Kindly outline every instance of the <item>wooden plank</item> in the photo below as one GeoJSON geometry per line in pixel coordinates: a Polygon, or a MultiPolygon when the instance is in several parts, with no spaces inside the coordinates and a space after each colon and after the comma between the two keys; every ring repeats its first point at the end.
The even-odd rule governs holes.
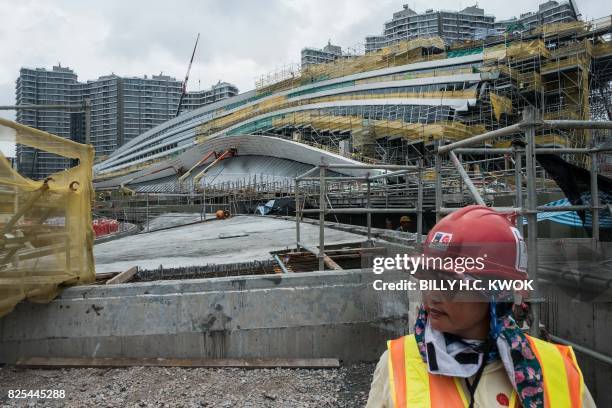
{"type": "Polygon", "coordinates": [[[342,267],[341,267],[333,260],[327,255],[325,255],[323,259],[325,264],[326,265],[330,268],[334,270],[342,270],[342,267]]]}
{"type": "Polygon", "coordinates": [[[98,281],[112,278],[122,272],[103,272],[101,273],[96,273],[96,281],[98,281]]]}
{"type": "Polygon", "coordinates": [[[120,273],[106,282],[107,285],[112,284],[116,284],[125,283],[131,280],[133,277],[138,271],[138,267],[134,266],[125,271],[120,273]]]}
{"type": "Polygon", "coordinates": [[[202,367],[219,368],[224,367],[233,368],[336,368],[340,366],[339,360],[335,358],[315,358],[311,359],[297,358],[271,358],[235,359],[209,359],[201,358],[183,359],[149,358],[100,358],[78,357],[73,358],[51,357],[30,357],[18,360],[14,366],[28,368],[97,368],[141,366],[170,367],[202,367]]]}

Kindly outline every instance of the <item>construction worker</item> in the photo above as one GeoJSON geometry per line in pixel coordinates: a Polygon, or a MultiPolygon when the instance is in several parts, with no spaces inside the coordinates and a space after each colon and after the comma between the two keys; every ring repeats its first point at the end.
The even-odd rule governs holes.
{"type": "Polygon", "coordinates": [[[515,292],[490,289],[487,283],[503,280],[527,280],[525,246],[522,237],[508,217],[483,206],[468,206],[451,214],[439,221],[429,233],[424,245],[424,259],[431,260],[441,256],[455,261],[454,268],[435,266],[432,271],[423,270],[417,274],[417,279],[431,279],[435,282],[447,282],[447,290],[431,290],[423,292],[423,303],[418,309],[413,333],[389,342],[374,372],[367,408],[393,407],[400,408],[508,407],[543,408],[570,407],[595,408],[593,400],[583,381],[582,375],[571,347],[557,345],[526,335],[517,325],[512,315],[512,299],[518,300],[515,292]],[[457,289],[448,290],[450,281],[480,283],[477,290],[457,289]],[[466,270],[464,261],[458,262],[459,258],[477,258],[481,263],[466,270]]]}
{"type": "Polygon", "coordinates": [[[404,232],[409,232],[408,226],[411,220],[410,217],[405,215],[400,218],[400,225],[397,229],[397,231],[404,232]]]}

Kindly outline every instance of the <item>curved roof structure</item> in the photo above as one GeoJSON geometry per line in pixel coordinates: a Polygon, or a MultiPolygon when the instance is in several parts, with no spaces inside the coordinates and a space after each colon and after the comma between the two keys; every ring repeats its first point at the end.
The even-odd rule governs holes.
{"type": "Polygon", "coordinates": [[[232,134],[251,133],[249,127],[261,133],[263,121],[268,121],[306,112],[316,112],[321,116],[357,116],[375,119],[377,109],[405,107],[412,108],[407,116],[413,116],[415,120],[432,112],[451,117],[453,111],[465,111],[478,100],[474,89],[483,76],[488,77],[490,73],[472,73],[471,65],[482,60],[482,54],[421,62],[363,72],[274,92],[250,91],[184,114],[142,134],[117,150],[105,161],[95,166],[94,171],[99,175],[118,171],[187,150],[198,143],[197,136],[202,133],[199,128],[216,121],[230,122],[205,135],[209,138],[232,134]],[[342,113],[335,115],[329,113],[339,109],[354,109],[353,115],[342,113]],[[423,76],[409,73],[423,71],[430,74],[423,76]],[[471,67],[467,70],[457,69],[463,66],[471,67]],[[472,91],[464,92],[467,87],[473,87],[472,91]],[[450,84],[453,90],[446,91],[450,84]]]}
{"type": "MultiPolygon", "coordinates": [[[[286,179],[290,180],[321,163],[321,159],[328,164],[361,164],[360,162],[305,144],[275,137],[259,135],[219,136],[198,145],[175,158],[149,166],[136,172],[106,180],[96,182],[96,188],[101,189],[115,188],[126,184],[137,191],[160,192],[176,191],[179,182],[179,176],[188,174],[184,181],[184,185],[192,185],[194,177],[215,160],[213,155],[202,161],[211,151],[220,154],[227,151],[234,150],[233,156],[218,162],[214,170],[210,171],[209,177],[204,177],[198,183],[212,185],[224,181],[232,181],[244,178],[248,175],[265,176],[274,180],[286,179]]],[[[344,169],[339,174],[361,176],[366,175],[364,170],[344,169]]]]}

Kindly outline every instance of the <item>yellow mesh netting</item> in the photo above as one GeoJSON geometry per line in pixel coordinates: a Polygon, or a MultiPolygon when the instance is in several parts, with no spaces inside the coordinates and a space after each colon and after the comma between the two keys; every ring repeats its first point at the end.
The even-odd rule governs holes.
{"type": "Polygon", "coordinates": [[[402,41],[367,54],[338,59],[332,62],[310,65],[302,70],[299,75],[294,75],[281,81],[269,84],[262,83],[255,87],[259,93],[272,92],[289,89],[301,85],[305,85],[315,82],[378,69],[418,62],[444,58],[444,52],[445,46],[444,42],[439,36],[428,37],[402,41]]]}
{"type": "Polygon", "coordinates": [[[431,124],[411,123],[398,120],[367,120],[357,116],[322,115],[317,112],[310,112],[306,111],[293,114],[288,114],[272,120],[272,126],[281,127],[289,125],[301,127],[305,126],[322,131],[326,130],[337,131],[351,131],[354,136],[354,145],[360,145],[378,138],[387,137],[401,137],[412,141],[424,139],[428,141],[442,139],[460,140],[478,134],[485,132],[485,127],[481,125],[473,125],[469,126],[458,122],[439,122],[431,124]]]}
{"type": "Polygon", "coordinates": [[[508,115],[512,113],[512,101],[508,98],[494,93],[490,93],[490,98],[493,109],[493,111],[497,121],[499,121],[502,113],[504,113],[508,115]]]}
{"type": "Polygon", "coordinates": [[[545,37],[561,34],[566,34],[570,32],[580,33],[586,31],[587,27],[586,23],[582,21],[577,21],[573,22],[567,22],[546,24],[535,28],[530,31],[534,34],[544,34],[545,37]]]}
{"type": "Polygon", "coordinates": [[[22,176],[12,168],[8,160],[0,152],[0,317],[10,312],[18,302],[25,299],[35,302],[48,302],[56,296],[60,286],[81,283],[89,283],[95,280],[93,253],[93,234],[91,212],[91,201],[93,197],[92,178],[93,148],[35,129],[0,118],[0,141],[10,142],[34,148],[78,161],[78,165],[65,171],[53,174],[43,181],[35,181],[22,176]]]}

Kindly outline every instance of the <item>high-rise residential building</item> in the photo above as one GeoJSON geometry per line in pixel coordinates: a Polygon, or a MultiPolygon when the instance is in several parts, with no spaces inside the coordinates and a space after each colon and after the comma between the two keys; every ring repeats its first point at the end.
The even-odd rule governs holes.
{"type": "MultiPolygon", "coordinates": [[[[30,69],[22,68],[16,83],[16,104],[82,104],[87,97],[91,102],[91,117],[90,140],[96,152],[97,159],[104,159],[122,145],[148,130],[176,116],[182,86],[181,82],[172,77],[164,75],[137,77],[123,77],[113,74],[85,82],[78,82],[76,74],[68,68],[57,66],[50,71],[43,68],[30,69]]],[[[61,110],[19,110],[17,116],[18,122],[67,138],[84,143],[84,113],[61,110]]],[[[24,146],[17,146],[17,165],[19,172],[30,178],[41,179],[52,173],[68,168],[71,162],[61,157],[24,146]]],[[[190,110],[237,94],[238,89],[231,84],[219,82],[211,91],[188,93],[185,98],[189,106],[181,111],[190,110]]]]}
{"type": "Polygon", "coordinates": [[[112,74],[75,85],[75,93],[82,98],[89,98],[92,106],[91,125],[91,142],[94,147],[99,158],[107,156],[123,144],[147,130],[174,117],[177,109],[181,91],[181,82],[172,77],[163,75],[148,77],[122,77],[112,74]]]}
{"type": "Polygon", "coordinates": [[[238,88],[230,83],[220,81],[209,89],[200,91],[195,91],[187,93],[184,98],[181,107],[181,112],[186,112],[211,103],[234,96],[238,94],[238,88]]]}
{"type": "Polygon", "coordinates": [[[302,69],[310,65],[331,62],[348,55],[343,54],[341,47],[336,45],[332,45],[330,41],[326,46],[320,49],[309,47],[302,49],[301,54],[301,63],[302,69]]]}
{"type": "Polygon", "coordinates": [[[393,18],[384,24],[384,30],[382,35],[366,37],[365,52],[371,52],[400,41],[429,36],[439,36],[449,43],[456,41],[469,40],[474,39],[476,30],[493,30],[495,17],[484,13],[483,9],[476,6],[467,7],[460,11],[436,11],[429,9],[420,14],[411,9],[405,4],[402,10],[393,14],[393,18]]]}
{"type": "Polygon", "coordinates": [[[118,117],[120,130],[117,146],[113,150],[146,131],[176,116],[182,83],[171,76],[158,75],[158,76],[139,78],[119,78],[119,83],[118,117]]]}
{"type": "Polygon", "coordinates": [[[559,2],[551,0],[539,5],[538,11],[525,13],[521,14],[519,18],[514,17],[510,19],[497,21],[495,24],[495,29],[498,34],[506,32],[520,32],[529,30],[537,26],[546,24],[572,22],[577,20],[580,15],[574,0],[559,2]]]}
{"type": "MultiPolygon", "coordinates": [[[[77,103],[74,93],[74,87],[77,83],[77,76],[71,69],[58,65],[49,70],[42,68],[31,69],[27,68],[21,68],[19,77],[16,82],[16,105],[44,104],[63,105],[77,103]]],[[[16,166],[23,175],[40,180],[52,173],[70,167],[70,160],[62,157],[27,146],[16,145],[16,166]]],[[[71,119],[72,113],[66,110],[18,110],[16,116],[17,122],[67,138],[71,138],[71,119]]]]}
{"type": "Polygon", "coordinates": [[[459,11],[452,11],[427,9],[424,13],[418,13],[405,4],[402,10],[394,13],[392,19],[384,24],[383,34],[366,37],[365,52],[371,52],[401,41],[420,37],[439,36],[449,44],[455,41],[477,40],[502,33],[508,30],[515,31],[525,31],[539,25],[553,23],[575,21],[580,16],[573,0],[559,2],[551,0],[539,5],[538,11],[523,14],[519,17],[496,22],[493,15],[485,14],[484,10],[476,6],[467,7],[459,11]]]}

